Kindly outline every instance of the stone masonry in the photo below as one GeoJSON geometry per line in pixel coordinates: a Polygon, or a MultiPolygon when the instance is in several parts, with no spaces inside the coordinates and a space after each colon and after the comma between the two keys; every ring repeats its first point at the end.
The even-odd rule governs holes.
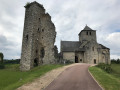
{"type": "Polygon", "coordinates": [[[25,14],[24,29],[23,34],[22,49],[20,65],[20,70],[25,71],[29,70],[35,66],[43,64],[54,64],[55,62],[54,48],[54,44],[56,36],[55,26],[51,20],[51,16],[47,13],[45,13],[45,10],[43,6],[35,1],[34,2],[26,4],[25,8],[26,8],[25,14]]]}

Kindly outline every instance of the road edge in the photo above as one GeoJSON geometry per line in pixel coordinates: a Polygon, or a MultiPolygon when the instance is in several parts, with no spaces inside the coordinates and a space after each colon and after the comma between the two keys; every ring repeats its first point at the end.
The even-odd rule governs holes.
{"type": "Polygon", "coordinates": [[[89,70],[89,67],[92,67],[96,65],[91,65],[88,67],[88,71],[91,76],[98,85],[102,90],[105,90],[98,82],[94,77],[89,70]]]}

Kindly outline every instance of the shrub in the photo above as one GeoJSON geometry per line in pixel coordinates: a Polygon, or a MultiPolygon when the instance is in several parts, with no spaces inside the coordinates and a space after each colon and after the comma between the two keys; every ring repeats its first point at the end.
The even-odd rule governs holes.
{"type": "Polygon", "coordinates": [[[73,62],[74,61],[66,60],[65,59],[66,64],[72,64],[73,62]]]}
{"type": "Polygon", "coordinates": [[[0,63],[4,63],[3,62],[3,60],[4,56],[3,53],[0,52],[0,54],[1,62],[0,63]]]}
{"type": "Polygon", "coordinates": [[[0,63],[0,69],[4,69],[5,67],[3,63],[0,63]]]}
{"type": "Polygon", "coordinates": [[[112,71],[111,65],[102,63],[101,63],[96,66],[102,69],[108,73],[111,73],[112,71]]]}
{"type": "Polygon", "coordinates": [[[27,2],[25,6],[25,8],[29,8],[30,6],[30,2],[27,2]]]}

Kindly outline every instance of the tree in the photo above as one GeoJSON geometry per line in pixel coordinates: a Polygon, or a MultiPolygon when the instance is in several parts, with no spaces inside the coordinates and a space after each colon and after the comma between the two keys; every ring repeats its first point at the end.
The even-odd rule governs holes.
{"type": "Polygon", "coordinates": [[[120,59],[117,59],[117,64],[120,64],[120,59]]]}
{"type": "Polygon", "coordinates": [[[3,53],[0,52],[0,63],[3,63],[3,59],[4,57],[3,53]]]}

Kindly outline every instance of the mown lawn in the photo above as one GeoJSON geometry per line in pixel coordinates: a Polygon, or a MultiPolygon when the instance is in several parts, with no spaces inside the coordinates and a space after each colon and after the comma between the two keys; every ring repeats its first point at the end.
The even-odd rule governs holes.
{"type": "Polygon", "coordinates": [[[118,64],[111,64],[111,66],[113,70],[112,74],[111,72],[110,74],[97,67],[90,67],[89,70],[92,74],[102,87],[106,90],[120,90],[120,65],[118,64]]]}
{"type": "Polygon", "coordinates": [[[44,65],[37,67],[36,67],[33,69],[29,71],[25,72],[23,72],[19,71],[19,64],[9,64],[5,66],[7,67],[6,68],[1,70],[0,68],[0,90],[13,90],[22,85],[28,82],[30,82],[34,79],[41,76],[42,75],[51,70],[62,66],[64,65],[44,65]]]}

